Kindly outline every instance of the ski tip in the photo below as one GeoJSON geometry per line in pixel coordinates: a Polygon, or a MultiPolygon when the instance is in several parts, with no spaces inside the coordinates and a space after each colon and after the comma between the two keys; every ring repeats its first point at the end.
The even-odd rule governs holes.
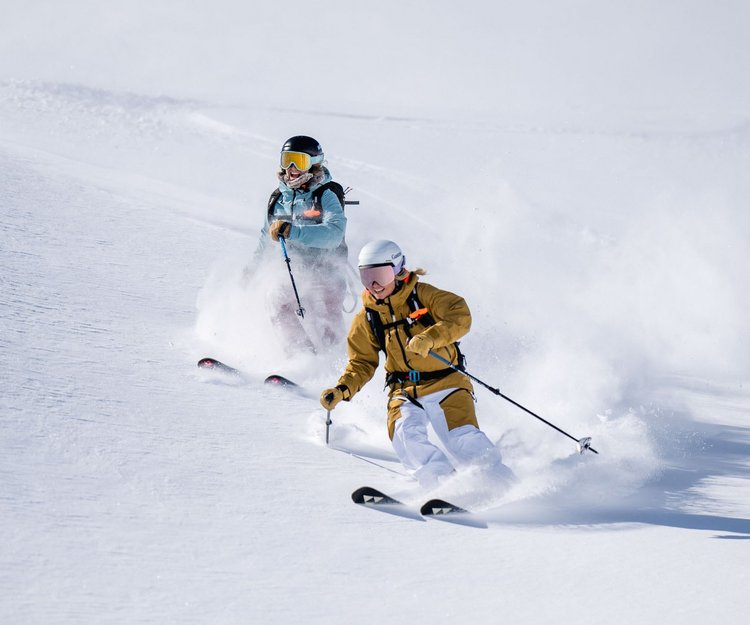
{"type": "Polygon", "coordinates": [[[283,387],[294,387],[298,386],[296,383],[282,376],[274,374],[267,377],[264,381],[265,384],[275,385],[283,387]]]}
{"type": "Polygon", "coordinates": [[[210,357],[204,357],[197,362],[197,367],[208,370],[221,372],[241,377],[242,373],[238,370],[215,359],[210,357]]]}
{"type": "Polygon", "coordinates": [[[438,516],[452,514],[469,513],[469,511],[444,500],[440,499],[432,499],[422,505],[420,509],[420,514],[427,516],[438,516]]]}
{"type": "Polygon", "coordinates": [[[389,496],[374,488],[367,486],[359,488],[352,493],[352,501],[357,504],[368,505],[400,504],[401,502],[389,496]]]}

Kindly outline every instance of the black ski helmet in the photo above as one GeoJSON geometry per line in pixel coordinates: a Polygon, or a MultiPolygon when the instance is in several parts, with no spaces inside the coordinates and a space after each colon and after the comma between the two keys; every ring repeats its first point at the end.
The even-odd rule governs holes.
{"type": "Polygon", "coordinates": [[[284,144],[281,151],[286,152],[288,151],[305,153],[311,156],[324,156],[323,151],[321,146],[316,139],[308,136],[304,136],[300,135],[289,138],[284,144]]]}

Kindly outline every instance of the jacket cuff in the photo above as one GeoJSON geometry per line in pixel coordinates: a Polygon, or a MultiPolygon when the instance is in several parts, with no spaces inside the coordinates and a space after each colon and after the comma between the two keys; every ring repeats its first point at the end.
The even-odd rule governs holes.
{"type": "Polygon", "coordinates": [[[342,384],[340,384],[335,387],[342,392],[343,398],[344,401],[348,401],[351,399],[352,395],[349,389],[346,385],[342,384]]]}

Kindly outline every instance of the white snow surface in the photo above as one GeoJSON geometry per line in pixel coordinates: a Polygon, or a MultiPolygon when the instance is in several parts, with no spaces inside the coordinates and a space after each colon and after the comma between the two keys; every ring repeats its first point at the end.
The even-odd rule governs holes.
{"type": "Polygon", "coordinates": [[[11,624],[152,623],[209,624],[454,623],[742,623],[750,609],[750,376],[750,212],[750,42],[748,2],[578,0],[513,2],[246,3],[234,0],[107,3],[5,0],[0,28],[0,263],[0,622],[11,624]],[[361,204],[347,208],[350,260],[370,238],[391,238],[403,246],[409,266],[428,269],[427,281],[464,295],[474,314],[473,331],[461,342],[473,374],[577,437],[590,436],[599,454],[577,455],[574,442],[478,386],[479,421],[519,479],[509,493],[493,492],[466,471],[440,493],[476,511],[477,526],[408,519],[354,506],[348,496],[358,485],[373,485],[416,505],[426,497],[395,463],[386,432],[382,370],[360,396],[332,412],[331,443],[381,465],[327,447],[319,391],[335,383],[344,361],[344,347],[328,357],[284,359],[261,297],[267,281],[288,279],[284,262],[244,283],[241,276],[257,240],[283,140],[298,133],[320,139],[333,174],[361,204]],[[210,374],[194,365],[209,354],[245,371],[243,381],[210,374]],[[261,379],[275,371],[302,383],[301,395],[266,387],[261,379]]]}

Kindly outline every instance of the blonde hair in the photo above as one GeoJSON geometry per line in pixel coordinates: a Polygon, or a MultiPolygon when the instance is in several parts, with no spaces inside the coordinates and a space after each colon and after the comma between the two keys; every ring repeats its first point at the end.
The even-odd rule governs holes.
{"type": "Polygon", "coordinates": [[[426,275],[427,271],[422,268],[417,268],[413,270],[409,270],[408,268],[404,267],[399,273],[396,277],[397,280],[404,280],[409,273],[414,273],[420,276],[426,275]]]}

